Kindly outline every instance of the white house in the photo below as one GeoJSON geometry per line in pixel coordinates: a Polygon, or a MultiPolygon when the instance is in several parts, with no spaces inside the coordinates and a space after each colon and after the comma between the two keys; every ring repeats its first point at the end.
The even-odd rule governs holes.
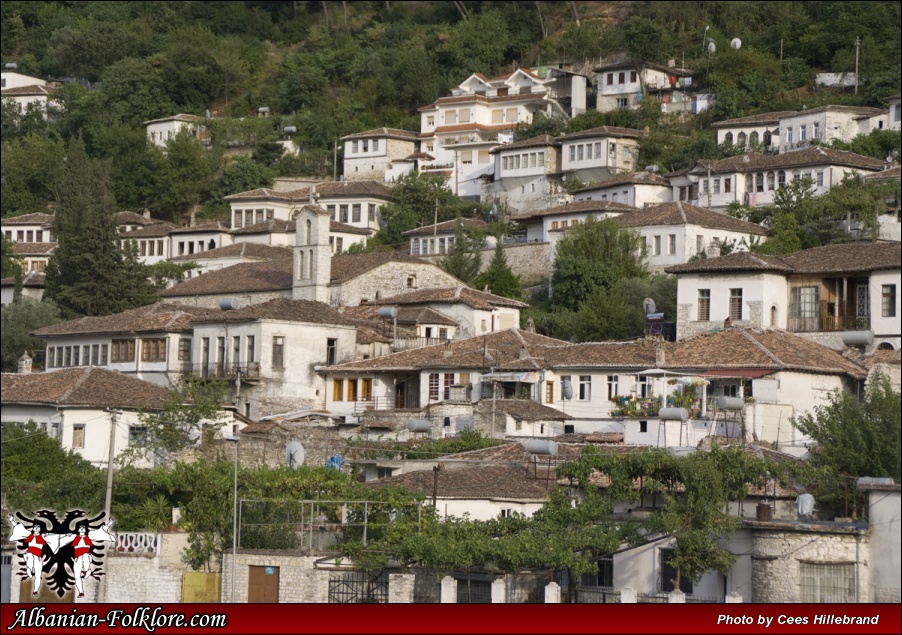
{"type": "MultiPolygon", "coordinates": [[[[42,299],[45,286],[45,276],[43,273],[29,272],[23,276],[21,293],[23,297],[27,297],[39,301],[42,299]]],[[[12,303],[14,299],[16,290],[16,279],[12,277],[0,279],[0,305],[5,306],[12,303]]]]}
{"type": "MultiPolygon", "coordinates": [[[[171,259],[173,255],[171,234],[180,228],[176,225],[165,221],[158,221],[133,229],[126,229],[130,226],[120,226],[119,240],[120,248],[124,250],[127,248],[134,249],[140,261],[148,265],[171,259]]],[[[179,242],[184,251],[195,247],[200,250],[200,244],[186,241],[183,235],[179,235],[179,242]]]]}
{"type": "MultiPolygon", "coordinates": [[[[198,225],[186,227],[179,227],[169,230],[171,244],[170,249],[170,257],[184,255],[199,254],[204,252],[233,244],[233,237],[228,226],[218,220],[198,225]]],[[[152,231],[151,227],[142,231],[152,231]]]]}
{"type": "Polygon", "coordinates": [[[8,100],[16,105],[23,113],[33,104],[37,106],[46,115],[48,111],[48,103],[56,89],[56,86],[48,83],[36,84],[6,88],[0,89],[0,99],[8,100]]]}
{"type": "Polygon", "coordinates": [[[33,421],[51,436],[58,439],[64,449],[73,451],[100,468],[108,464],[108,450],[111,439],[111,410],[116,411],[115,446],[118,453],[132,446],[140,446],[146,438],[146,427],[139,421],[139,414],[163,409],[170,392],[162,386],[103,368],[85,367],[67,369],[50,373],[21,374],[3,373],[0,403],[3,425],[33,421]]]}
{"type": "Polygon", "coordinates": [[[182,130],[187,129],[191,135],[205,145],[210,145],[211,141],[208,130],[203,124],[204,119],[195,115],[183,114],[177,114],[171,116],[142,122],[145,127],[148,140],[155,145],[162,147],[170,140],[177,136],[182,130]]]}
{"type": "Polygon", "coordinates": [[[186,273],[189,279],[195,276],[244,263],[266,262],[275,260],[291,258],[292,254],[289,248],[249,242],[242,242],[191,255],[177,256],[169,260],[176,263],[186,263],[191,262],[197,264],[196,268],[186,273]]]}
{"type": "Polygon", "coordinates": [[[888,106],[887,120],[888,122],[887,128],[896,131],[902,130],[902,96],[897,94],[887,97],[886,99],[888,106]]]}
{"type": "Polygon", "coordinates": [[[867,174],[883,171],[884,161],[844,151],[820,147],[811,147],[801,150],[776,154],[748,153],[718,160],[699,160],[688,172],[671,175],[667,175],[673,187],[673,200],[678,200],[722,212],[733,202],[752,207],[773,204],[775,193],[783,184],[806,177],[812,178],[815,195],[821,195],[840,183],[846,175],[855,172],[867,174]]]}
{"type": "Polygon", "coordinates": [[[356,328],[328,305],[311,301],[280,298],[263,303],[209,314],[193,319],[192,372],[196,377],[224,379],[236,385],[235,401],[246,417],[258,418],[263,415],[306,408],[321,408],[325,402],[325,381],[315,371],[315,367],[335,364],[356,357],[356,328]]]}
{"type": "Polygon", "coordinates": [[[52,232],[54,214],[36,213],[6,217],[0,221],[0,230],[10,242],[47,243],[55,242],[52,232]]]}
{"type": "Polygon", "coordinates": [[[563,177],[560,171],[560,141],[549,135],[540,135],[535,137],[498,146],[490,151],[494,156],[494,178],[490,180],[486,179],[482,195],[484,201],[503,204],[510,211],[523,213],[553,206],[567,196],[561,185],[563,177]]]}
{"type": "Polygon", "coordinates": [[[566,177],[577,178],[584,181],[604,181],[624,172],[628,173],[636,170],[639,151],[638,139],[641,134],[639,130],[610,126],[603,126],[560,136],[560,170],[566,177]]]}
{"type": "Polygon", "coordinates": [[[848,142],[861,135],[869,135],[873,130],[887,129],[887,113],[884,109],[860,106],[826,105],[780,116],[779,135],[774,146],[778,152],[787,152],[819,144],[829,144],[835,140],[848,142]]]}
{"type": "Polygon", "coordinates": [[[389,181],[392,179],[386,173],[390,171],[392,162],[414,154],[417,148],[417,134],[405,130],[384,127],[341,137],[344,143],[343,164],[343,174],[346,181],[368,180],[379,181],[389,181]]]}
{"type": "Polygon", "coordinates": [[[766,238],[767,231],[764,227],[717,212],[677,201],[652,206],[615,217],[620,226],[636,230],[640,235],[642,250],[650,270],[659,271],[668,266],[684,263],[696,255],[705,253],[707,248],[712,245],[723,246],[730,245],[737,251],[747,250],[752,243],[766,238]]]}
{"type": "Polygon", "coordinates": [[[844,332],[851,330],[869,331],[877,344],[898,349],[902,343],[902,308],[900,304],[900,242],[878,242],[829,245],[778,256],[740,252],[674,266],[666,270],[678,276],[678,298],[677,337],[683,339],[720,327],[726,319],[732,324],[742,324],[757,328],[775,328],[787,330],[839,350],[844,348],[844,332]]]}
{"type": "Polygon", "coordinates": [[[56,251],[58,244],[55,242],[17,242],[12,245],[11,252],[12,257],[18,261],[24,273],[43,273],[45,270],[50,258],[56,251]]]}
{"type": "Polygon", "coordinates": [[[667,66],[646,62],[641,68],[630,62],[625,61],[602,65],[594,69],[597,77],[597,109],[601,112],[607,112],[620,108],[638,108],[641,99],[657,99],[661,104],[663,113],[677,108],[677,103],[684,102],[679,108],[697,114],[699,106],[692,107],[692,98],[685,93],[691,85],[692,70],[683,68],[676,68],[675,63],[667,66]],[[673,109],[668,108],[671,104],[675,105],[673,109]]]}
{"type": "Polygon", "coordinates": [[[718,145],[733,145],[755,150],[771,151],[780,143],[780,117],[796,115],[797,111],[775,111],[711,123],[711,127],[716,131],[718,145]]]}
{"type": "Polygon", "coordinates": [[[877,173],[869,174],[864,177],[865,181],[882,183],[891,186],[886,201],[886,210],[878,215],[878,240],[902,241],[902,206],[900,206],[900,192],[902,184],[902,166],[896,165],[877,173]]]}
{"type": "Polygon", "coordinates": [[[595,182],[580,188],[571,190],[574,202],[592,200],[607,200],[620,202],[638,208],[672,201],[672,188],[669,181],[662,176],[649,171],[640,171],[618,176],[599,182],[595,182]]]}
{"type": "Polygon", "coordinates": [[[207,314],[210,310],[162,303],[158,303],[107,316],[84,317],[37,329],[33,334],[46,342],[45,370],[49,373],[75,367],[101,367],[163,386],[173,385],[186,372],[190,372],[192,360],[192,319],[207,314]]]}
{"type": "Polygon", "coordinates": [[[458,222],[462,224],[464,228],[476,230],[486,233],[488,224],[478,219],[462,218],[429,225],[403,232],[403,236],[409,237],[409,252],[412,256],[435,254],[445,254],[453,247],[457,230],[458,222]]]}
{"type": "MultiPolygon", "coordinates": [[[[528,242],[538,241],[556,243],[561,236],[560,231],[585,222],[590,216],[599,220],[637,211],[635,207],[620,201],[615,197],[610,200],[598,200],[590,199],[564,204],[530,213],[512,216],[511,220],[526,225],[526,238],[528,242]]],[[[551,252],[553,258],[554,248],[551,252]]]]}

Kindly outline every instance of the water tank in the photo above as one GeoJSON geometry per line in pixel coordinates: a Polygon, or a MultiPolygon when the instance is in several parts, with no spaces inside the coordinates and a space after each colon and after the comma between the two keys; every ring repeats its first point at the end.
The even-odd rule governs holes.
{"type": "Polygon", "coordinates": [[[431,432],[431,423],[429,420],[421,419],[410,419],[407,424],[407,427],[410,432],[431,432]]]}
{"type": "Polygon", "coordinates": [[[523,446],[529,453],[539,455],[557,455],[558,451],[558,443],[552,440],[542,439],[529,439],[523,441],[523,446]]]}
{"type": "Polygon", "coordinates": [[[573,395],[573,390],[571,381],[568,379],[563,379],[561,383],[561,391],[563,400],[568,400],[572,399],[573,395]]]}
{"type": "Polygon", "coordinates": [[[293,126],[285,126],[283,129],[283,133],[287,135],[296,134],[297,130],[296,126],[291,125],[293,126]]]}
{"type": "Polygon", "coordinates": [[[843,344],[847,346],[865,346],[872,345],[874,341],[874,335],[872,331],[868,330],[858,330],[856,331],[844,331],[842,335],[843,344]]]}
{"type": "Polygon", "coordinates": [[[671,446],[666,448],[666,452],[670,455],[675,456],[687,456],[696,452],[698,448],[690,446],[671,446]]]}
{"type": "Polygon", "coordinates": [[[268,115],[271,111],[270,107],[259,107],[257,112],[261,115],[268,115]]]}
{"type": "Polygon", "coordinates": [[[377,315],[380,317],[390,319],[397,318],[398,314],[398,309],[395,307],[382,307],[377,310],[377,315]]]}
{"type": "Polygon", "coordinates": [[[235,310],[239,307],[237,299],[232,298],[227,298],[221,300],[219,305],[221,310],[226,311],[235,310]]]}
{"type": "Polygon", "coordinates": [[[686,421],[689,417],[689,411],[685,408],[680,408],[671,407],[659,409],[659,420],[671,420],[686,421]]]}
{"type": "Polygon", "coordinates": [[[759,502],[756,509],[756,517],[759,522],[770,522],[772,519],[772,509],[770,504],[766,502],[759,502]]]}
{"type": "Polygon", "coordinates": [[[742,398],[737,397],[719,396],[716,400],[718,410],[740,410],[744,407],[744,402],[742,398]]]}
{"type": "Polygon", "coordinates": [[[17,68],[17,63],[8,63],[4,65],[7,70],[16,70],[17,68]]]}

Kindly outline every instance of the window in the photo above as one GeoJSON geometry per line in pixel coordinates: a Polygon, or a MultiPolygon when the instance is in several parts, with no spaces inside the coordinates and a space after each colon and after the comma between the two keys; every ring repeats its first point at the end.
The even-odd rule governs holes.
{"type": "Polygon", "coordinates": [[[855,563],[824,563],[800,562],[800,601],[806,603],[844,603],[857,602],[855,583],[855,563]]]}
{"type": "Polygon", "coordinates": [[[654,249],[652,255],[656,256],[662,254],[661,240],[661,236],[657,234],[654,238],[654,249]]]}
{"type": "Polygon", "coordinates": [[[240,336],[233,336],[232,349],[232,353],[231,362],[233,365],[237,365],[240,363],[241,341],[240,336]]]}
{"type": "Polygon", "coordinates": [[[599,558],[597,562],[597,570],[591,573],[583,574],[579,583],[583,586],[609,588],[613,588],[613,558],[610,554],[599,558]]]}
{"type": "Polygon", "coordinates": [[[729,318],[732,320],[742,320],[742,289],[730,289],[729,310],[729,318]]]}
{"type": "Polygon", "coordinates": [[[109,351],[107,343],[100,346],[100,360],[99,365],[105,366],[108,362],[108,353],[109,351]]]}
{"type": "Polygon", "coordinates": [[[420,255],[420,239],[414,238],[411,242],[411,255],[420,255]]]}
{"type": "Polygon", "coordinates": [[[339,220],[343,223],[347,223],[349,219],[348,212],[348,205],[339,205],[339,220]]]}
{"type": "Polygon", "coordinates": [[[327,204],[326,209],[332,219],[337,221],[338,217],[336,211],[336,207],[333,203],[332,205],[328,205],[327,204]]]}
{"type": "Polygon", "coordinates": [[[450,396],[451,386],[454,385],[454,373],[445,373],[443,379],[443,400],[449,400],[450,396]]]}
{"type": "Polygon", "coordinates": [[[721,183],[720,178],[716,178],[712,180],[712,190],[713,194],[719,194],[720,192],[720,187],[721,183]]]}
{"type": "Polygon", "coordinates": [[[284,343],[285,339],[284,336],[273,336],[272,353],[272,366],[275,368],[284,368],[284,343]]]}
{"type": "Polygon", "coordinates": [[[805,141],[807,138],[807,125],[804,124],[800,126],[800,141],[805,141]]]}
{"type": "Polygon", "coordinates": [[[368,152],[369,150],[369,140],[363,140],[362,143],[362,148],[363,152],[368,152]]]}
{"type": "Polygon", "coordinates": [[[710,321],[710,289],[698,289],[698,297],[697,320],[700,321],[710,321]]]}
{"type": "Polygon", "coordinates": [[[141,345],[142,361],[165,361],[166,357],[166,338],[156,338],[154,339],[146,339],[141,341],[141,345]]]}
{"type": "Polygon", "coordinates": [[[641,235],[640,240],[640,250],[642,257],[647,256],[648,248],[648,244],[647,237],[641,235]]]}
{"type": "Polygon", "coordinates": [[[361,220],[361,204],[352,204],[352,222],[359,223],[361,220]]]}
{"type": "Polygon", "coordinates": [[[327,338],[327,356],[326,361],[327,365],[333,365],[336,363],[337,355],[337,338],[327,338]]]}
{"type": "Polygon", "coordinates": [[[646,421],[640,421],[639,424],[639,432],[642,433],[647,433],[648,431],[648,422],[646,421]]]}
{"type": "Polygon", "coordinates": [[[372,223],[376,222],[376,205],[371,203],[368,206],[368,222],[372,223]]]}
{"type": "Polygon", "coordinates": [[[882,317],[896,317],[896,284],[891,284],[889,285],[882,285],[881,308],[881,313],[882,317]]]}
{"type": "Polygon", "coordinates": [[[147,426],[141,426],[129,425],[129,432],[128,447],[145,447],[147,442],[147,426]]]}
{"type": "Polygon", "coordinates": [[[55,367],[55,347],[48,347],[47,352],[47,368],[51,368],[55,367]]]}
{"type": "Polygon", "coordinates": [[[406,284],[407,288],[416,288],[416,276],[414,275],[409,275],[407,278],[407,282],[406,284]]]}
{"type": "Polygon", "coordinates": [[[823,187],[824,183],[824,172],[822,171],[817,171],[816,174],[816,185],[819,187],[823,187]]]}
{"type": "Polygon", "coordinates": [[[608,398],[609,401],[613,401],[618,394],[618,390],[619,376],[614,375],[614,376],[607,376],[608,398]]]}
{"type": "Polygon", "coordinates": [[[775,188],[775,176],[774,172],[768,172],[767,175],[767,190],[772,192],[775,188]]]}
{"type": "Polygon", "coordinates": [[[731,191],[731,185],[732,181],[730,177],[726,177],[724,180],[724,192],[726,193],[730,193],[731,191]]]}
{"type": "MultiPolygon", "coordinates": [[[[473,163],[473,153],[470,149],[466,151],[461,151],[460,155],[461,163],[465,165],[469,165],[473,163]]],[[[528,166],[523,166],[526,167],[528,166]]]]}
{"type": "Polygon", "coordinates": [[[581,144],[576,146],[577,148],[577,159],[578,161],[582,161],[584,157],[584,146],[581,144]]]}
{"type": "Polygon", "coordinates": [[[129,362],[135,360],[135,344],[134,340],[113,340],[112,342],[111,363],[129,362]]]}
{"type": "Polygon", "coordinates": [[[372,383],[372,378],[364,378],[360,380],[360,393],[359,398],[366,401],[371,400],[373,396],[372,383]]]}
{"type": "Polygon", "coordinates": [[[429,379],[428,390],[429,390],[428,397],[429,401],[438,401],[439,395],[439,373],[432,373],[429,375],[429,379]]]}
{"type": "Polygon", "coordinates": [[[704,247],[704,240],[702,235],[697,235],[696,238],[696,253],[700,253],[703,251],[704,247]]]}
{"type": "Polygon", "coordinates": [[[813,138],[815,139],[819,139],[821,135],[820,132],[820,126],[819,122],[814,122],[813,125],[813,138]]]}
{"type": "Polygon", "coordinates": [[[777,174],[777,178],[778,188],[783,186],[786,182],[786,175],[785,171],[780,170],[777,174]]]}
{"type": "Polygon", "coordinates": [[[671,233],[668,237],[668,254],[672,255],[676,254],[676,235],[671,233]]]}
{"type": "Polygon", "coordinates": [[[246,336],[246,349],[247,351],[246,360],[248,364],[252,364],[256,362],[255,347],[255,336],[251,335],[246,336]]]}
{"type": "Polygon", "coordinates": [[[591,401],[591,376],[579,376],[579,400],[586,401],[591,401]]]}
{"type": "MultiPolygon", "coordinates": [[[[664,592],[670,592],[675,590],[677,573],[675,568],[670,563],[674,554],[674,549],[660,549],[660,590],[664,592]]],[[[680,576],[679,590],[687,594],[693,594],[693,585],[691,580],[685,575],[680,576]]]]}
{"type": "Polygon", "coordinates": [[[577,146],[573,145],[569,147],[569,160],[572,162],[576,160],[576,147],[577,146]]]}
{"type": "Polygon", "coordinates": [[[607,85],[613,85],[614,81],[614,77],[613,73],[608,73],[607,78],[607,85]]]}
{"type": "Polygon", "coordinates": [[[354,379],[348,379],[347,384],[347,401],[353,402],[357,400],[357,381],[354,379]]]}
{"type": "Polygon", "coordinates": [[[790,317],[795,318],[817,318],[819,314],[819,288],[814,285],[809,287],[797,287],[791,289],[790,298],[790,317]]]}
{"type": "Polygon", "coordinates": [[[379,150],[379,139],[374,139],[372,145],[372,149],[375,153],[379,150]]]}
{"type": "Polygon", "coordinates": [[[794,128],[790,127],[786,129],[786,143],[788,144],[792,144],[793,142],[793,129],[794,128]]]}
{"type": "Polygon", "coordinates": [[[353,141],[352,144],[352,153],[357,153],[359,150],[359,142],[357,141],[353,141]]]}
{"type": "Polygon", "coordinates": [[[616,107],[619,108],[626,108],[628,105],[628,98],[623,97],[625,98],[617,98],[616,101],[616,107]]]}
{"type": "Polygon", "coordinates": [[[85,424],[77,424],[73,426],[73,430],[72,447],[82,449],[85,447],[85,424]]]}
{"type": "Polygon", "coordinates": [[[339,402],[343,400],[343,387],[344,379],[333,379],[333,401],[339,402]]]}
{"type": "Polygon", "coordinates": [[[619,72],[618,75],[618,84],[624,84],[625,82],[625,72],[619,72]]]}
{"type": "Polygon", "coordinates": [[[545,389],[545,403],[554,403],[554,381],[547,381],[545,389]]]}
{"type": "Polygon", "coordinates": [[[637,80],[637,72],[635,71],[631,71],[630,76],[630,83],[635,83],[637,80]]]}

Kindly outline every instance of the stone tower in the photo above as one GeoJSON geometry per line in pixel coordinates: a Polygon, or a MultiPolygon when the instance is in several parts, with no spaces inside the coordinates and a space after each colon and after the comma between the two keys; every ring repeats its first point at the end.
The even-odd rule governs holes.
{"type": "Polygon", "coordinates": [[[296,218],[296,243],[293,249],[293,270],[292,299],[299,299],[323,302],[328,304],[330,300],[328,287],[331,275],[331,251],[329,243],[330,215],[326,210],[314,204],[307,204],[300,209],[296,218]]]}

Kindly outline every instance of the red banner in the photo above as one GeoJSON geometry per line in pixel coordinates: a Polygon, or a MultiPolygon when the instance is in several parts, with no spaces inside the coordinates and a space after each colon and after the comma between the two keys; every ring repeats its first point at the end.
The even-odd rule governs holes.
{"type": "Polygon", "coordinates": [[[898,633],[902,632],[902,607],[892,604],[783,605],[765,604],[691,604],[687,605],[633,604],[515,604],[500,605],[396,604],[343,606],[331,604],[237,604],[177,604],[155,605],[66,604],[38,605],[0,604],[0,627],[3,633],[78,633],[246,633],[273,634],[317,633],[509,633],[513,634],[546,633],[898,633]]]}

